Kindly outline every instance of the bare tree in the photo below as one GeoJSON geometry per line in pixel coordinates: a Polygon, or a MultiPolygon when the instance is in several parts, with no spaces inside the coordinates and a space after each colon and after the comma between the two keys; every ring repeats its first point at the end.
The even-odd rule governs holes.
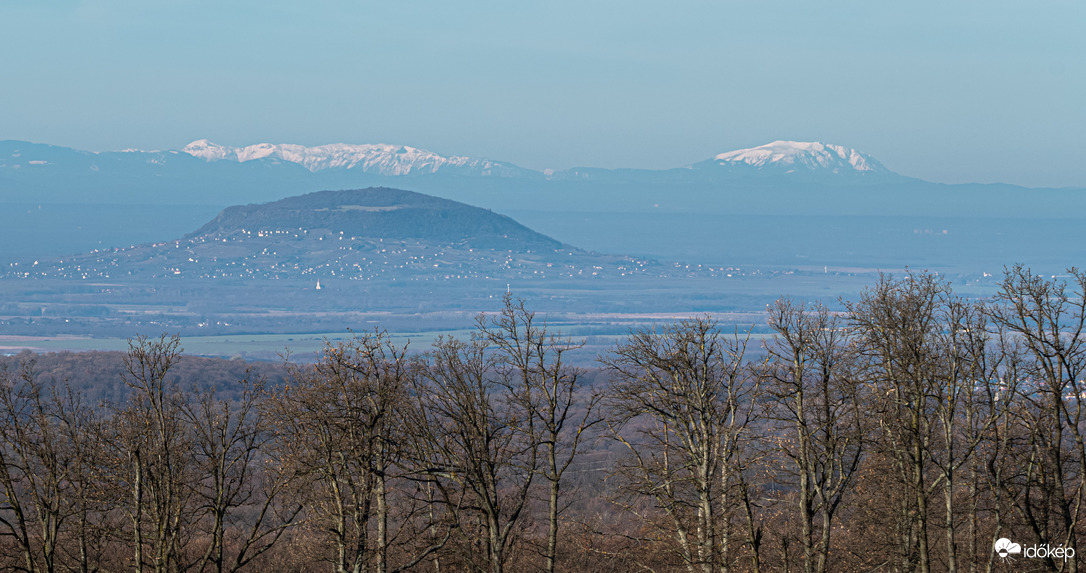
{"type": "Polygon", "coordinates": [[[272,547],[293,524],[302,507],[296,500],[286,501],[287,487],[294,476],[289,468],[276,467],[267,456],[267,447],[272,436],[269,421],[260,409],[260,401],[264,394],[263,381],[246,378],[238,382],[242,385],[241,397],[235,401],[218,399],[213,388],[190,397],[183,405],[184,414],[192,433],[197,476],[205,476],[193,485],[200,509],[199,521],[207,523],[198,533],[207,543],[207,548],[191,566],[198,571],[234,572],[243,569],[272,547]]]}
{"type": "Polygon", "coordinates": [[[928,505],[932,487],[931,460],[935,435],[933,402],[941,396],[934,383],[940,363],[935,338],[939,328],[938,305],[948,286],[932,274],[910,275],[899,281],[883,275],[876,286],[865,291],[858,303],[849,304],[851,325],[856,329],[866,358],[866,373],[874,387],[874,406],[879,414],[880,442],[884,452],[893,459],[906,494],[900,498],[898,524],[900,568],[905,572],[918,568],[923,573],[930,571],[931,563],[928,505]]]}
{"type": "Polygon", "coordinates": [[[787,299],[779,299],[769,310],[769,324],[777,334],[767,347],[771,358],[764,372],[771,417],[776,420],[781,437],[780,450],[788,461],[789,473],[793,480],[789,485],[797,489],[796,505],[803,555],[803,572],[827,572],[834,518],[857,474],[869,443],[868,430],[862,405],[866,400],[862,381],[855,370],[854,349],[842,320],[820,304],[810,309],[787,299]]]}
{"type": "Polygon", "coordinates": [[[111,434],[112,417],[104,404],[88,405],[66,382],[62,388],[54,386],[55,403],[63,437],[71,446],[74,454],[69,466],[68,495],[74,511],[66,540],[62,545],[69,568],[84,573],[90,573],[109,568],[116,562],[115,544],[124,524],[124,509],[109,478],[109,449],[102,444],[111,434]]]}
{"type": "Polygon", "coordinates": [[[443,541],[426,547],[394,563],[389,549],[397,542],[397,532],[408,532],[408,528],[394,528],[391,522],[394,511],[389,497],[396,474],[413,472],[404,466],[404,418],[410,419],[409,389],[411,372],[404,348],[396,346],[385,332],[374,331],[335,345],[327,344],[317,362],[309,367],[295,367],[289,385],[271,398],[270,407],[279,436],[277,445],[279,460],[299,474],[309,484],[305,494],[309,519],[319,523],[319,529],[331,535],[334,548],[333,568],[340,573],[400,571],[413,566],[443,545],[443,541]]]}
{"type": "Polygon", "coordinates": [[[17,569],[29,572],[54,572],[61,565],[58,561],[62,533],[67,521],[76,513],[68,489],[69,481],[81,478],[70,473],[73,462],[77,455],[74,444],[66,442],[55,399],[35,378],[32,363],[24,363],[18,375],[0,370],[0,484],[3,488],[0,504],[0,534],[14,540],[22,555],[22,564],[17,569]]]}
{"type": "Polygon", "coordinates": [[[132,524],[133,567],[139,570],[149,568],[156,572],[174,572],[183,568],[185,535],[192,516],[192,485],[195,481],[193,446],[183,412],[184,396],[169,377],[170,371],[181,358],[182,349],[178,335],[169,337],[164,334],[156,340],[141,336],[129,341],[129,350],[124,359],[124,380],[132,391],[127,406],[115,414],[117,434],[111,445],[118,448],[115,480],[128,489],[128,509],[132,524]]]}
{"type": "Polygon", "coordinates": [[[17,536],[31,558],[25,567],[33,571],[74,570],[91,572],[118,562],[111,550],[119,546],[133,550],[135,568],[180,571],[195,567],[204,571],[211,560],[222,571],[224,541],[241,543],[235,564],[225,564],[235,570],[245,565],[272,540],[264,533],[264,515],[244,517],[257,536],[234,534],[239,527],[232,510],[267,497],[253,491],[251,471],[238,470],[253,459],[260,444],[249,440],[243,454],[238,451],[244,433],[254,430],[250,413],[256,394],[250,394],[240,425],[228,402],[202,401],[204,417],[194,416],[199,410],[168,382],[168,373],[181,354],[175,338],[133,341],[126,362],[126,379],[133,388],[131,400],[107,419],[105,407],[87,407],[67,384],[47,387],[37,381],[28,365],[15,383],[6,373],[0,395],[6,422],[0,428],[9,450],[0,453],[7,491],[19,494],[8,523],[34,527],[17,536]],[[131,521],[131,538],[126,545],[116,534],[123,525],[118,507],[126,507],[131,521]],[[207,552],[199,563],[190,563],[187,552],[207,539],[207,552]],[[206,421],[199,448],[193,448],[191,421],[206,421]],[[206,532],[195,529],[194,522],[203,514],[212,515],[215,527],[206,532]],[[215,443],[227,445],[213,460],[210,454],[215,443]]]}
{"type": "Polygon", "coordinates": [[[420,461],[450,507],[457,507],[463,515],[457,518],[461,531],[471,535],[475,530],[470,524],[478,523],[477,541],[483,546],[475,550],[483,560],[479,564],[472,554],[464,556],[467,564],[475,570],[501,573],[508,565],[513,547],[519,538],[534,481],[539,471],[539,445],[536,441],[536,417],[511,398],[495,372],[493,359],[489,357],[483,340],[475,336],[470,342],[447,338],[440,339],[435,345],[416,391],[424,421],[419,426],[426,458],[420,461]]]}
{"type": "MultiPolygon", "coordinates": [[[[961,481],[960,470],[964,467],[975,467],[974,458],[994,425],[1010,402],[994,400],[999,374],[1003,364],[1002,356],[993,345],[985,307],[981,304],[964,301],[948,292],[940,302],[940,326],[935,336],[941,365],[932,382],[933,388],[937,395],[934,405],[940,445],[932,452],[932,460],[942,485],[944,506],[944,530],[948,571],[955,572],[959,569],[960,558],[958,521],[961,513],[958,500],[961,481]]],[[[969,549],[966,553],[966,563],[976,563],[976,530],[968,529],[969,549]]],[[[975,492],[970,492],[971,501],[975,512],[975,492]]]]}
{"type": "MultiPolygon", "coordinates": [[[[1086,341],[1083,336],[1086,325],[1086,273],[1074,268],[1069,270],[1070,285],[1062,280],[1044,279],[1019,265],[1007,271],[992,312],[992,318],[1020,343],[1021,354],[1019,391],[1015,399],[1019,401],[1018,418],[1026,441],[1017,460],[1020,470],[1017,475],[1008,476],[1000,484],[1013,499],[1019,514],[1038,542],[1076,547],[1079,533],[1086,475],[1086,437],[1083,433],[1086,422],[1086,341]]],[[[1059,561],[1049,557],[1046,564],[1053,570],[1079,571],[1078,560],[1059,561]]]]}
{"type": "MultiPolygon", "coordinates": [[[[743,359],[748,339],[722,337],[710,317],[683,321],[661,332],[654,329],[632,333],[605,362],[615,376],[609,391],[613,435],[628,447],[631,463],[628,467],[629,490],[637,496],[653,499],[665,512],[681,556],[689,571],[730,571],[733,558],[730,520],[737,510],[744,507],[749,522],[752,518],[750,499],[742,476],[746,462],[746,443],[756,403],[757,381],[751,376],[743,359]]],[[[751,570],[759,568],[757,530],[750,524],[751,570]]]]}
{"type": "MultiPolygon", "coordinates": [[[[980,380],[966,404],[968,427],[973,434],[981,437],[970,467],[968,536],[971,571],[978,571],[983,563],[985,571],[992,571],[996,554],[990,549],[1008,527],[1013,525],[1013,510],[1008,510],[1006,493],[1015,489],[1012,484],[1020,448],[1020,426],[1017,422],[1020,409],[1019,386],[1024,380],[1022,369],[1023,354],[1015,337],[1007,334],[998,322],[988,328],[990,339],[984,363],[978,364],[976,380],[980,380]],[[984,514],[991,514],[991,519],[983,519],[984,514]]],[[[984,311],[989,314],[993,310],[986,306],[984,311]]]]}
{"type": "Polygon", "coordinates": [[[879,414],[881,447],[894,461],[907,495],[902,497],[899,518],[900,557],[902,570],[930,571],[934,559],[928,533],[932,528],[929,500],[940,487],[943,493],[946,568],[953,573],[959,566],[958,540],[960,469],[967,465],[999,416],[999,405],[994,402],[993,384],[997,386],[1001,359],[989,349],[991,340],[984,307],[955,297],[948,282],[931,273],[910,273],[898,282],[884,275],[875,287],[864,292],[859,302],[849,305],[851,325],[856,328],[866,359],[866,372],[874,387],[872,404],[879,414]]]}
{"type": "Polygon", "coordinates": [[[497,350],[496,359],[510,397],[526,415],[534,419],[533,432],[527,439],[542,446],[540,472],[548,487],[548,529],[546,546],[543,553],[545,561],[544,570],[550,573],[555,571],[560,524],[562,479],[574,460],[587,431],[600,421],[595,415],[602,394],[583,392],[580,382],[581,371],[564,361],[565,354],[583,347],[558,333],[548,333],[546,324],[536,320],[535,314],[527,309],[523,300],[514,301],[507,293],[501,313],[488,320],[484,315],[477,318],[477,327],[484,340],[497,350]]]}

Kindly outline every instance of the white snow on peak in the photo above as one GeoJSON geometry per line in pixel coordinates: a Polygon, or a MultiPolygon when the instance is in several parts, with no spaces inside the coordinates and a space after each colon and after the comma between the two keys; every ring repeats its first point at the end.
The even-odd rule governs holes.
{"type": "Polygon", "coordinates": [[[721,153],[713,159],[719,163],[741,163],[756,167],[775,166],[813,170],[831,169],[836,171],[843,170],[851,170],[859,172],[888,172],[888,170],[872,157],[847,147],[816,142],[775,141],[769,144],[753,148],[721,153]]]}
{"type": "Polygon", "coordinates": [[[202,138],[183,147],[183,152],[208,161],[219,161],[224,160],[240,162],[269,158],[299,164],[313,172],[334,168],[357,169],[367,173],[389,176],[434,173],[444,168],[466,169],[480,172],[484,175],[497,175],[516,168],[508,164],[481,159],[458,156],[443,156],[427,151],[411,147],[385,144],[332,144],[310,147],[293,144],[275,144],[263,143],[242,147],[221,146],[202,138]]]}

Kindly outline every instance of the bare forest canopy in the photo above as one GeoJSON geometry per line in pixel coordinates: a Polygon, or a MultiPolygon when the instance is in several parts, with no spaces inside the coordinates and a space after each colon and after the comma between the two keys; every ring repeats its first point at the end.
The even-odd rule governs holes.
{"type": "Polygon", "coordinates": [[[506,296],[501,312],[480,316],[470,336],[441,337],[426,353],[410,354],[380,329],[326,345],[315,363],[240,370],[240,361],[202,361],[178,384],[186,361],[177,337],[135,338],[116,373],[125,391],[96,394],[66,356],[8,359],[0,379],[0,569],[23,571],[488,571],[974,571],[1006,568],[993,544],[1004,537],[1023,547],[1046,545],[1043,557],[1009,553],[1014,571],[1079,571],[1086,524],[1079,509],[1086,500],[1086,273],[1072,270],[1066,279],[1045,278],[1019,266],[1007,271],[994,298],[963,298],[943,278],[925,272],[882,277],[839,311],[782,298],[768,308],[767,338],[723,327],[709,315],[630,331],[588,372],[567,360],[580,344],[542,321],[520,300],[506,296]]]}
{"type": "MultiPolygon", "coordinates": [[[[128,399],[131,390],[124,381],[126,352],[116,351],[60,352],[35,354],[28,350],[17,354],[0,357],[0,369],[10,373],[18,372],[25,366],[30,365],[36,380],[50,387],[64,387],[78,393],[87,403],[121,402],[128,399]]],[[[214,389],[219,397],[229,400],[237,400],[244,385],[238,382],[252,376],[260,379],[267,385],[277,387],[286,382],[287,372],[284,361],[245,361],[238,358],[231,359],[213,358],[186,354],[172,366],[168,377],[164,382],[172,386],[198,392],[214,389]]]]}

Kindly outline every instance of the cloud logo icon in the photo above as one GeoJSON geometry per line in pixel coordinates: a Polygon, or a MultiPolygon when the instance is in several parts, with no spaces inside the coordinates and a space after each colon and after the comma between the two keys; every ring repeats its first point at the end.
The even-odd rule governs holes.
{"type": "Polygon", "coordinates": [[[1013,555],[1021,554],[1022,550],[1021,545],[1013,542],[1007,538],[1000,538],[995,542],[994,547],[995,552],[1003,559],[1006,559],[1013,555]]]}

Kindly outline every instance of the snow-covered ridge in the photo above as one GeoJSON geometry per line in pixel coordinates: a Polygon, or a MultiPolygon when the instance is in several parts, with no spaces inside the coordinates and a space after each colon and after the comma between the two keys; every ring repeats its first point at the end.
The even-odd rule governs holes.
{"type": "MultiPolygon", "coordinates": [[[[182,151],[187,154],[210,162],[219,161],[246,162],[260,159],[273,160],[298,164],[313,172],[331,169],[346,169],[382,176],[397,176],[441,173],[478,176],[516,177],[523,176],[552,178],[555,174],[524,169],[508,163],[463,156],[444,156],[418,148],[385,144],[330,144],[310,147],[294,144],[277,144],[263,143],[242,147],[224,146],[202,139],[186,145],[182,151]]],[[[874,158],[848,147],[817,142],[775,141],[762,146],[721,153],[710,160],[699,164],[734,165],[786,172],[888,174],[892,173],[874,158]]]]}
{"type": "Polygon", "coordinates": [[[721,153],[713,159],[718,163],[746,164],[755,167],[775,166],[788,169],[820,170],[829,169],[835,172],[846,171],[881,173],[890,172],[884,166],[872,157],[847,147],[816,142],[775,141],[758,147],[721,153]]]}
{"type": "Polygon", "coordinates": [[[310,147],[293,144],[274,144],[264,143],[243,147],[232,147],[219,145],[203,139],[191,143],[183,148],[184,153],[210,161],[226,160],[240,162],[269,158],[299,164],[313,172],[334,168],[355,169],[376,175],[393,176],[436,173],[440,170],[468,171],[483,175],[509,175],[520,169],[510,164],[461,156],[442,156],[428,151],[410,147],[385,144],[332,144],[310,147]]]}

